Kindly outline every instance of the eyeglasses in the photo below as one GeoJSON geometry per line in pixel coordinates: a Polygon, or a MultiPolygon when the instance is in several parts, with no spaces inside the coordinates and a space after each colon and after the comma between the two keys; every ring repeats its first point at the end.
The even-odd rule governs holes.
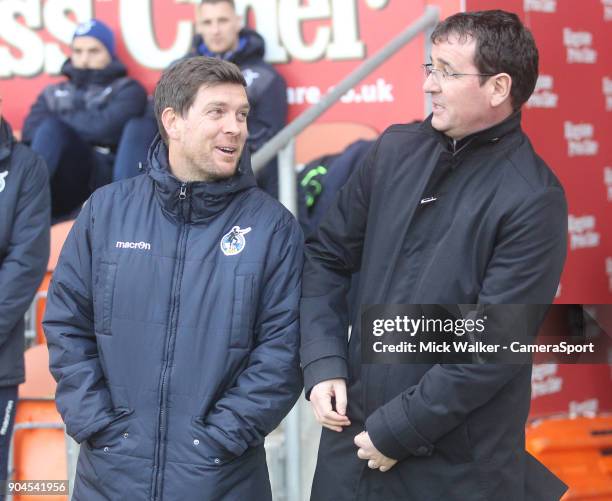
{"type": "Polygon", "coordinates": [[[488,77],[496,75],[489,73],[485,74],[477,73],[450,73],[443,69],[438,69],[433,67],[433,64],[422,64],[424,71],[424,75],[426,79],[433,74],[435,79],[438,83],[455,78],[462,76],[486,76],[488,77]]]}

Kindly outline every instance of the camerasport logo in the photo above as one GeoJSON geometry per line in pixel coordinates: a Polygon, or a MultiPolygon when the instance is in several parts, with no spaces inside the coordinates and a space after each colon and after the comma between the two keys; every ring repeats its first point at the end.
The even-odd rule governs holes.
{"type": "Polygon", "coordinates": [[[612,81],[609,77],[605,76],[602,80],[602,89],[605,101],[605,107],[606,111],[612,111],[612,81]]]}
{"type": "Polygon", "coordinates": [[[551,13],[555,13],[557,8],[557,0],[524,0],[524,11],[527,12],[531,11],[536,12],[551,13]]]}
{"type": "Polygon", "coordinates": [[[572,63],[595,64],[597,61],[597,51],[592,48],[593,36],[590,32],[582,31],[574,31],[570,28],[563,28],[563,40],[564,44],[567,49],[567,63],[572,63]]]}
{"type": "Polygon", "coordinates": [[[564,134],[568,144],[568,156],[572,157],[577,156],[593,156],[597,155],[599,147],[598,142],[593,139],[595,130],[593,125],[589,123],[575,123],[568,121],[564,121],[564,134]]]}
{"type": "Polygon", "coordinates": [[[601,0],[602,5],[603,9],[604,21],[612,21],[612,0],[601,0]]]}
{"type": "Polygon", "coordinates": [[[558,364],[534,364],[532,372],[532,401],[543,396],[554,394],[561,392],[563,385],[563,379],[558,374],[558,364]]]}
{"type": "Polygon", "coordinates": [[[612,202],[612,167],[610,167],[606,166],[605,168],[604,166],[604,183],[607,189],[607,198],[608,202],[612,202]]]}
{"type": "Polygon", "coordinates": [[[609,290],[612,294],[612,257],[606,257],[605,268],[606,266],[606,272],[608,276],[609,282],[609,290]]]}
{"type": "Polygon", "coordinates": [[[570,249],[573,250],[598,247],[600,243],[601,238],[600,234],[596,231],[596,217],[592,215],[587,215],[578,217],[570,214],[568,218],[568,228],[570,236],[570,249]]]}
{"type": "Polygon", "coordinates": [[[559,96],[554,91],[554,78],[550,75],[540,75],[537,80],[534,92],[529,99],[527,103],[527,107],[532,108],[557,108],[559,96]]]}

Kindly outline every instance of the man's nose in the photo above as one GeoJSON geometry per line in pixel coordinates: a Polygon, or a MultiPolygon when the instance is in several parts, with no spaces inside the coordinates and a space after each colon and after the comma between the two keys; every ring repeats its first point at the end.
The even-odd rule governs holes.
{"type": "Polygon", "coordinates": [[[440,86],[433,72],[425,77],[422,88],[425,93],[434,93],[440,91],[440,86]]]}
{"type": "Polygon", "coordinates": [[[223,132],[227,134],[236,135],[240,134],[241,128],[239,123],[235,115],[231,113],[228,113],[225,118],[223,124],[223,132]]]}

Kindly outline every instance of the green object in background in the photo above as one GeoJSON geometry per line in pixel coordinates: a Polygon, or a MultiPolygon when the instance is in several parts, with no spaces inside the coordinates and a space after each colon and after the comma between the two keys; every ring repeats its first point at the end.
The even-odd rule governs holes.
{"type": "Polygon", "coordinates": [[[306,205],[308,209],[312,208],[316,202],[317,197],[322,193],[323,186],[317,177],[327,175],[328,170],[324,165],[320,165],[315,168],[311,169],[304,177],[300,183],[301,187],[305,190],[306,205]]]}

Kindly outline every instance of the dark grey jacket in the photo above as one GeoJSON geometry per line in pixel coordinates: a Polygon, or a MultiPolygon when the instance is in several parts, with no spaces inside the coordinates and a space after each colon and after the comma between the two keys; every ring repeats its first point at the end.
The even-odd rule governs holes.
{"type": "Polygon", "coordinates": [[[530,404],[530,366],[413,364],[393,365],[361,365],[359,318],[353,319],[353,331],[347,344],[348,315],[345,298],[351,273],[361,270],[357,304],[548,304],[553,300],[566,256],[567,210],[564,192],[555,176],[535,152],[520,126],[520,113],[495,126],[465,139],[454,150],[447,137],[432,128],[430,118],[420,125],[394,125],[386,131],[340,193],[314,237],[307,242],[301,309],[302,339],[301,354],[306,390],[327,378],[347,378],[349,383],[349,417],[354,425],[340,434],[324,429],[313,491],[314,500],[468,500],[472,501],[558,499],[558,485],[547,486],[551,476],[524,452],[524,427],[530,404]],[[366,428],[375,446],[386,455],[401,461],[388,473],[371,470],[357,457],[352,437],[366,428]],[[540,492],[526,491],[535,485],[540,492]]]}
{"type": "Polygon", "coordinates": [[[62,74],[69,79],[45,87],[31,108],[23,126],[23,141],[30,143],[39,125],[50,116],[54,116],[75,130],[83,140],[92,145],[106,147],[114,150],[119,141],[123,127],[130,118],[138,116],[144,111],[147,102],[146,92],[140,83],[128,77],[126,68],[120,61],[114,60],[105,68],[97,70],[75,68],[68,59],[62,67],[62,74]]]}
{"type": "Polygon", "coordinates": [[[10,386],[19,384],[24,381],[24,316],[45,273],[49,254],[50,199],[46,166],[41,158],[22,144],[15,142],[9,125],[0,118],[0,386],[10,386]]]}
{"type": "Polygon", "coordinates": [[[265,500],[271,498],[263,442],[296,401],[301,387],[298,359],[298,312],[303,239],[298,223],[278,202],[256,188],[247,153],[243,155],[237,175],[219,183],[180,183],[168,170],[167,150],[159,137],[152,147],[148,174],[96,190],[81,212],[66,242],[53,278],[44,324],[49,346],[51,371],[58,382],[56,400],[69,434],[82,443],[73,499],[86,501],[109,500],[265,500]]]}

